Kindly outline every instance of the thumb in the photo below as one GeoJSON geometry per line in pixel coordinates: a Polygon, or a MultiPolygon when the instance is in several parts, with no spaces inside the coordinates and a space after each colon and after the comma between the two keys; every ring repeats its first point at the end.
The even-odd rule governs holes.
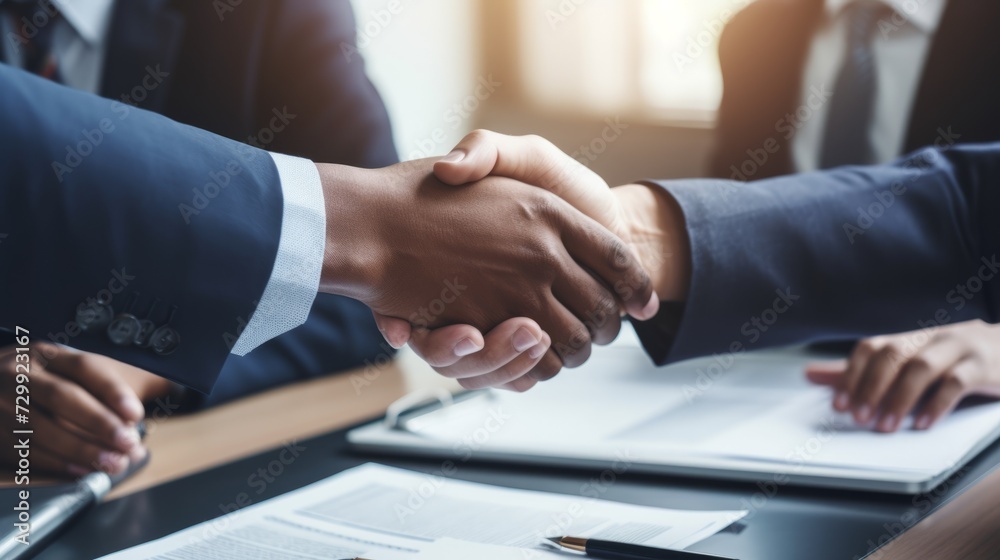
{"type": "Polygon", "coordinates": [[[552,143],[538,136],[510,136],[484,130],[476,130],[465,137],[451,153],[435,163],[434,172],[438,179],[450,185],[462,185],[480,180],[492,175],[513,179],[551,192],[621,237],[624,233],[619,212],[620,204],[605,181],[596,173],[563,152],[552,143]]]}
{"type": "Polygon", "coordinates": [[[410,323],[404,320],[383,315],[374,311],[373,316],[379,330],[388,343],[395,349],[399,349],[406,345],[409,341],[411,336],[411,327],[410,323]]]}
{"type": "Polygon", "coordinates": [[[818,362],[807,364],[805,373],[808,380],[814,384],[828,386],[838,386],[846,369],[847,364],[846,360],[838,360],[830,362],[818,362]]]}
{"type": "Polygon", "coordinates": [[[600,176],[565,153],[549,141],[535,135],[515,137],[485,130],[476,130],[467,135],[449,154],[434,164],[435,175],[443,182],[456,186],[480,180],[492,175],[505,177],[548,190],[561,197],[569,199],[582,193],[584,189],[599,186],[606,191],[609,186],[600,176]]]}

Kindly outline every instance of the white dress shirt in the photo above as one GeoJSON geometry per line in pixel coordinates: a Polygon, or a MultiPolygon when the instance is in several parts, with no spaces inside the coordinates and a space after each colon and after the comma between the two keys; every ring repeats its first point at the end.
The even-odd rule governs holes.
{"type": "MultiPolygon", "coordinates": [[[[946,0],[880,0],[897,11],[896,15],[881,20],[873,42],[876,71],[877,94],[870,131],[875,158],[879,162],[889,161],[902,154],[911,112],[929,49],[945,8],[946,0]]],[[[823,19],[812,41],[804,74],[801,99],[806,100],[814,87],[832,92],[844,60],[848,30],[846,7],[856,0],[826,0],[823,19]]],[[[797,131],[792,141],[793,159],[798,172],[814,171],[819,166],[829,103],[825,103],[812,113],[797,131]]]]}
{"type": "MultiPolygon", "coordinates": [[[[283,196],[283,213],[278,251],[269,280],[253,314],[232,349],[232,354],[245,355],[263,343],[305,323],[318,291],[325,247],[326,215],[321,181],[315,165],[309,160],[271,153],[277,169],[283,196]]],[[[93,93],[99,93],[107,45],[109,28],[115,0],[52,0],[63,17],[55,22],[53,32],[53,51],[59,63],[60,78],[65,85],[93,93]]],[[[5,61],[14,66],[22,66],[19,55],[9,48],[3,48],[5,61]]],[[[0,29],[4,38],[13,30],[7,18],[0,18],[0,29]]],[[[233,325],[237,324],[238,318],[233,317],[233,325]]]]}

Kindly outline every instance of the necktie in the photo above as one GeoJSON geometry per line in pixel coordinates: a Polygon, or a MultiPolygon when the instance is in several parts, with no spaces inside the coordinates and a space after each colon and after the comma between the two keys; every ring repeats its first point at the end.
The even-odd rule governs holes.
{"type": "Polygon", "coordinates": [[[877,93],[876,70],[873,47],[879,20],[891,14],[891,9],[877,0],[865,0],[856,2],[848,7],[848,28],[847,47],[843,65],[837,78],[831,99],[821,156],[820,167],[824,169],[845,165],[861,165],[874,163],[875,156],[869,132],[877,93]]]}
{"type": "Polygon", "coordinates": [[[8,19],[14,31],[4,38],[4,48],[20,57],[23,69],[51,80],[58,81],[58,70],[57,61],[53,53],[53,38],[59,14],[51,0],[0,0],[0,16],[8,19]]]}

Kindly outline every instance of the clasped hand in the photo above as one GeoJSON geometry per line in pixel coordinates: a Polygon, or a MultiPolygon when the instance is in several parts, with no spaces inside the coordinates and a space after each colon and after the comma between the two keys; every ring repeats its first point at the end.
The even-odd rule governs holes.
{"type": "Polygon", "coordinates": [[[615,339],[621,327],[621,311],[643,321],[657,315],[660,297],[682,298],[685,274],[664,275],[669,260],[684,263],[687,242],[672,234],[679,211],[650,187],[635,185],[611,189],[600,177],[539,137],[512,137],[478,130],[465,138],[451,154],[440,160],[421,160],[374,171],[334,167],[320,168],[326,184],[361,186],[328,202],[328,228],[333,228],[330,239],[362,238],[348,254],[328,256],[324,278],[337,279],[324,289],[359,299],[372,308],[380,328],[393,347],[408,344],[442,375],[458,379],[465,388],[502,387],[522,391],[557,374],[564,367],[577,367],[589,357],[592,344],[606,344],[615,339]]]}

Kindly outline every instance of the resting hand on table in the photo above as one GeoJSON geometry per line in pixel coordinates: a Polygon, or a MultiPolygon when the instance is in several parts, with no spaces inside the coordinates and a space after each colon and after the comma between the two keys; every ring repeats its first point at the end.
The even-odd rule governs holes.
{"type": "Polygon", "coordinates": [[[834,409],[843,412],[851,412],[856,422],[862,425],[873,423],[875,430],[888,433],[898,430],[903,420],[912,413],[916,415],[913,427],[919,430],[927,429],[951,411],[965,396],[976,395],[1000,397],[1000,326],[987,325],[979,320],[932,329],[871,338],[859,342],[848,360],[810,365],[806,374],[812,382],[835,387],[834,409]]]}
{"type": "MultiPolygon", "coordinates": [[[[28,383],[20,383],[17,376],[24,373],[14,347],[0,348],[0,383],[7,398],[0,402],[0,414],[14,422],[16,403],[28,408],[30,424],[17,426],[11,429],[32,429],[30,455],[31,465],[48,472],[79,476],[97,470],[115,474],[125,470],[131,462],[141,460],[146,453],[135,426],[144,416],[142,400],[167,387],[167,382],[144,371],[106,357],[66,349],[49,345],[38,345],[31,356],[28,383]],[[24,384],[28,387],[27,400],[15,403],[15,385],[24,384]]],[[[3,431],[0,456],[5,464],[17,465],[16,435],[9,429],[3,431]]]]}
{"type": "MultiPolygon", "coordinates": [[[[643,185],[628,185],[611,189],[604,180],[545,140],[535,136],[513,137],[477,130],[465,138],[452,153],[436,163],[434,170],[439,179],[451,185],[463,185],[490,175],[512,178],[555,194],[611,231],[624,242],[650,276],[655,291],[663,299],[682,300],[686,292],[687,243],[683,234],[682,217],[675,203],[661,190],[643,185]]],[[[406,322],[394,320],[376,314],[376,319],[389,342],[397,347],[407,343],[445,376],[456,377],[466,389],[491,386],[523,390],[558,373],[560,367],[538,367],[511,335],[521,329],[536,335],[541,332],[536,324],[524,318],[511,319],[483,337],[476,329],[461,325],[435,330],[412,330],[406,322]],[[451,351],[454,341],[473,337],[484,346],[483,350],[464,357],[451,351]]],[[[628,296],[629,286],[614,285],[618,297],[628,296]]],[[[564,342],[555,337],[551,345],[557,350],[564,342]]]]}

